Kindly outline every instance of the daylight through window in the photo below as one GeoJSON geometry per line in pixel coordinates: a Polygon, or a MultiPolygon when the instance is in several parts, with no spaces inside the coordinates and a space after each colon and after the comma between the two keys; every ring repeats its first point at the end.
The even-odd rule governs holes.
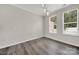
{"type": "Polygon", "coordinates": [[[67,34],[77,34],[78,33],[78,29],[77,22],[78,24],[77,19],[77,10],[71,10],[73,11],[68,11],[64,13],[64,33],[67,34]]]}
{"type": "Polygon", "coordinates": [[[50,17],[49,20],[49,32],[52,33],[56,33],[57,31],[57,16],[52,16],[54,17],[50,17]]]}

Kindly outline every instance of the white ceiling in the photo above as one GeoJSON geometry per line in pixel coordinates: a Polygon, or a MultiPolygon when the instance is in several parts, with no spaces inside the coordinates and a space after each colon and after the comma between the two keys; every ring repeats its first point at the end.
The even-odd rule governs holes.
{"type": "MultiPolygon", "coordinates": [[[[16,4],[15,6],[25,10],[27,11],[35,14],[44,16],[45,14],[44,10],[42,6],[42,4],[16,4]]],[[[61,4],[47,4],[47,8],[49,12],[50,13],[62,8],[66,6],[67,6],[69,5],[61,4]]]]}

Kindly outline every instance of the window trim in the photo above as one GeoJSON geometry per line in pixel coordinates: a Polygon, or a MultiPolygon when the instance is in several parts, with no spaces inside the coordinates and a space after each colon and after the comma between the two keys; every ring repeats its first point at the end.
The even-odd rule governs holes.
{"type": "MultiPolygon", "coordinates": [[[[57,18],[57,15],[51,15],[53,16],[49,16],[48,23],[48,33],[50,33],[49,28],[49,22],[51,18],[56,16],[57,18]]],[[[57,32],[58,31],[54,32],[51,32],[51,34],[56,34],[57,32]]],[[[55,24],[56,26],[58,25],[56,24],[55,24]]],[[[57,21],[57,20],[56,19],[56,21],[57,21]]],[[[57,31],[57,28],[56,29],[57,31]]]]}
{"type": "Polygon", "coordinates": [[[69,10],[67,10],[63,11],[62,19],[63,17],[62,22],[62,26],[63,24],[62,29],[63,31],[61,32],[65,35],[70,35],[75,36],[79,36],[79,29],[78,31],[79,27],[78,23],[79,24],[78,18],[79,20],[78,16],[79,18],[78,12],[79,14],[79,9],[77,8],[69,10]],[[77,34],[73,34],[69,33],[71,34],[64,33],[64,13],[70,12],[75,10],[77,10],[77,29],[78,33],[77,34]]]}

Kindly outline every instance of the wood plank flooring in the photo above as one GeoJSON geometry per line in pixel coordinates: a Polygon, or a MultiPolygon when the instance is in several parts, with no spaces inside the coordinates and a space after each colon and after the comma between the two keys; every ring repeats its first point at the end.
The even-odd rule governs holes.
{"type": "Polygon", "coordinates": [[[40,38],[38,39],[26,42],[12,46],[6,48],[0,49],[0,55],[78,55],[79,53],[79,48],[78,48],[68,45],[58,42],[55,41],[51,39],[47,38],[40,38]]]}

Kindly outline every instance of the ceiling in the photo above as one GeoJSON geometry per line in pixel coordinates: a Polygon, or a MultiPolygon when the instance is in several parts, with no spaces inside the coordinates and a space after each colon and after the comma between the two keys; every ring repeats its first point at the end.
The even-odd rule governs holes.
{"type": "MultiPolygon", "coordinates": [[[[44,10],[42,6],[42,4],[15,4],[17,5],[13,5],[27,11],[32,13],[38,15],[44,16],[45,14],[44,10]]],[[[47,4],[47,8],[49,12],[50,13],[51,13],[66,6],[69,6],[65,4],[47,4]]]]}

